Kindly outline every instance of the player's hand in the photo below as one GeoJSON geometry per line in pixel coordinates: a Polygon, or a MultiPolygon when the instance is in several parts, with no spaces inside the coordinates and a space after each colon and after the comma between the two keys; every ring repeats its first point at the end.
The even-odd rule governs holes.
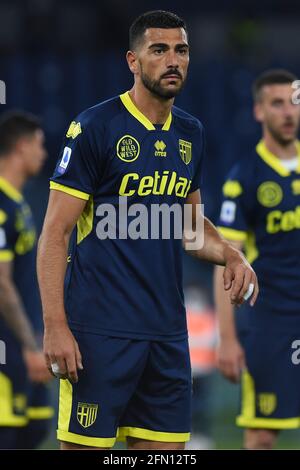
{"type": "Polygon", "coordinates": [[[78,382],[78,372],[76,371],[83,369],[81,354],[77,343],[72,333],[67,324],[58,324],[60,325],[45,328],[44,337],[44,353],[48,369],[54,375],[64,379],[68,379],[73,383],[78,382]],[[56,364],[59,370],[59,374],[55,375],[52,370],[52,364],[56,364]]]}
{"type": "Polygon", "coordinates": [[[235,383],[239,382],[240,380],[241,371],[246,367],[245,355],[244,351],[236,337],[229,339],[221,339],[217,349],[217,366],[223,376],[232,382],[235,383]]]}
{"type": "Polygon", "coordinates": [[[28,375],[31,381],[41,383],[47,383],[52,379],[52,375],[50,374],[46,364],[44,356],[42,351],[35,351],[27,349],[23,349],[23,356],[27,369],[28,375]]]}
{"type": "Polygon", "coordinates": [[[256,275],[254,271],[242,253],[229,245],[225,251],[225,258],[226,262],[223,276],[224,280],[224,287],[226,291],[231,289],[230,296],[231,303],[239,306],[250,297],[250,305],[252,306],[255,304],[259,291],[258,283],[256,275]]]}

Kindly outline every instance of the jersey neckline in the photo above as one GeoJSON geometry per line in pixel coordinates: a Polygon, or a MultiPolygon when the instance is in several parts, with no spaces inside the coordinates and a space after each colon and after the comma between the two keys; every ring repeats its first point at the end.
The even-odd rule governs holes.
{"type": "MultiPolygon", "coordinates": [[[[129,91],[126,92],[120,95],[120,98],[123,104],[129,113],[136,119],[148,130],[157,130],[155,126],[136,106],[133,102],[129,94],[129,91]]],[[[168,131],[170,128],[172,120],[172,113],[170,112],[168,117],[161,129],[163,131],[168,131]]]]}
{"type": "Polygon", "coordinates": [[[21,202],[23,199],[23,197],[21,193],[12,185],[6,179],[1,176],[0,177],[0,190],[2,190],[8,197],[16,202],[21,202]]]}
{"type": "MultiPolygon", "coordinates": [[[[280,159],[268,149],[264,141],[262,140],[256,145],[256,150],[257,154],[261,157],[264,162],[280,175],[284,177],[291,175],[291,171],[283,166],[280,159]]],[[[297,139],[296,144],[298,163],[297,167],[294,171],[299,174],[300,172],[300,143],[297,139]]]]}

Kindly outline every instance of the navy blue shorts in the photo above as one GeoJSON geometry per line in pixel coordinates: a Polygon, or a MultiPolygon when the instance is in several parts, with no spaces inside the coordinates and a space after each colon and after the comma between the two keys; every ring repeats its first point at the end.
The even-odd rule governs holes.
{"type": "Polygon", "coordinates": [[[278,328],[274,328],[274,324],[269,323],[269,328],[247,329],[240,333],[240,339],[246,354],[247,369],[242,376],[241,401],[241,409],[237,421],[237,425],[248,428],[279,429],[291,429],[300,427],[300,365],[296,360],[300,357],[295,348],[298,339],[298,350],[300,346],[300,329],[289,331],[278,328]]]}
{"type": "Polygon", "coordinates": [[[30,420],[40,420],[49,419],[54,415],[54,411],[50,403],[50,395],[47,386],[42,384],[34,384],[29,381],[20,345],[8,330],[1,328],[0,333],[1,340],[4,341],[6,350],[6,363],[0,365],[0,402],[1,406],[0,419],[0,427],[15,427],[26,426],[30,420]]]}
{"type": "Polygon", "coordinates": [[[187,339],[177,341],[161,342],[116,338],[87,333],[74,332],[82,355],[84,369],[79,372],[79,382],[73,385],[67,380],[60,380],[60,389],[58,435],[59,440],[88,446],[103,447],[112,447],[117,439],[123,440],[127,437],[133,437],[145,440],[168,442],[184,442],[189,440],[191,417],[191,371],[187,339]]]}

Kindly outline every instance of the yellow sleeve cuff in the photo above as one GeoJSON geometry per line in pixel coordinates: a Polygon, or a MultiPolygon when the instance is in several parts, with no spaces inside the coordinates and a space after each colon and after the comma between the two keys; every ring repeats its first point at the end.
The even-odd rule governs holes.
{"type": "Polygon", "coordinates": [[[0,262],[8,262],[13,260],[14,259],[14,255],[13,251],[9,250],[0,250],[0,262]]]}
{"type": "Polygon", "coordinates": [[[89,200],[90,195],[89,194],[73,188],[57,183],[53,181],[50,181],[50,189],[60,191],[71,195],[80,199],[87,200],[89,200]]]}
{"type": "Polygon", "coordinates": [[[247,232],[229,228],[225,227],[217,227],[221,235],[227,239],[233,241],[245,241],[247,238],[247,232]]]}

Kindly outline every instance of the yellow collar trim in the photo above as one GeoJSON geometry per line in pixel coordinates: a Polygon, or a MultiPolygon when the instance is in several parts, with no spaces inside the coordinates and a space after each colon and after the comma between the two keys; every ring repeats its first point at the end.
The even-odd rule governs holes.
{"type": "Polygon", "coordinates": [[[2,190],[8,197],[16,202],[20,202],[24,199],[23,198],[22,194],[5,179],[4,178],[0,176],[0,190],[2,190]]]}
{"type": "MultiPolygon", "coordinates": [[[[256,146],[256,150],[258,154],[264,161],[268,165],[276,171],[280,175],[284,177],[288,176],[292,173],[284,167],[281,163],[280,159],[267,148],[265,143],[262,139],[256,146]]],[[[296,169],[296,173],[300,173],[300,143],[297,139],[296,145],[298,161],[298,165],[296,169]]]]}
{"type": "MultiPolygon", "coordinates": [[[[130,96],[128,91],[123,94],[120,95],[120,98],[123,104],[129,112],[131,114],[142,124],[146,127],[147,130],[156,130],[155,126],[151,122],[135,105],[132,100],[130,96]]],[[[162,128],[162,130],[167,131],[169,130],[171,125],[172,119],[172,114],[171,111],[167,119],[162,128]]]]}

